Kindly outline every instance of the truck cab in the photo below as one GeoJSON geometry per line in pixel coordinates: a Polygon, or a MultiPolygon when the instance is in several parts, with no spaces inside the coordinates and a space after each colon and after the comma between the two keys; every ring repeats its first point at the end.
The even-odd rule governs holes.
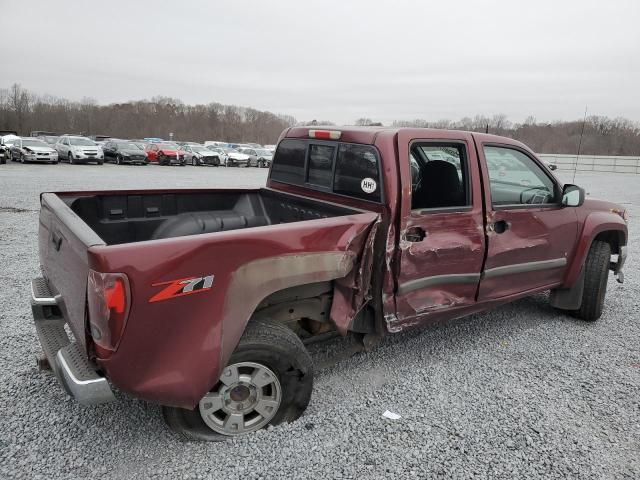
{"type": "Polygon", "coordinates": [[[43,193],[40,227],[40,255],[44,277],[34,281],[34,316],[47,361],[69,391],[84,404],[112,400],[112,388],[162,405],[166,422],[177,432],[190,438],[213,440],[246,433],[299,417],[310,400],[314,368],[304,344],[330,332],[356,337],[364,349],[372,348],[388,335],[425,323],[463,317],[548,289],[552,305],[586,321],[596,321],[602,313],[609,271],[622,281],[627,239],[627,214],[621,205],[586,198],[581,187],[561,183],[527,146],[507,138],[469,132],[424,129],[292,127],[281,134],[265,188],[239,190],[91,192],[43,193]],[[65,322],[72,330],[74,339],[62,338],[65,322]]]}

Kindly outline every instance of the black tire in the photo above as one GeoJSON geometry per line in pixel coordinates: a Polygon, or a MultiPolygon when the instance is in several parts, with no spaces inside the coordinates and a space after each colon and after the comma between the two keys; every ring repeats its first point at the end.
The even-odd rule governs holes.
{"type": "Polygon", "coordinates": [[[157,157],[159,165],[165,165],[165,159],[164,155],[158,155],[158,157],[157,157]]]}
{"type": "Polygon", "coordinates": [[[122,165],[123,160],[121,156],[119,155],[117,155],[116,158],[116,165],[122,165]]]}
{"type": "Polygon", "coordinates": [[[67,157],[68,161],[70,165],[73,164],[73,156],[71,152],[68,152],[67,157]]]}
{"type": "Polygon", "coordinates": [[[102,160],[100,160],[96,163],[99,165],[103,165],[104,161],[102,160]]]}
{"type": "MultiPolygon", "coordinates": [[[[312,360],[302,342],[292,330],[280,324],[260,320],[249,323],[228,364],[251,361],[265,365],[276,374],[282,389],[282,399],[277,412],[267,425],[274,425],[295,420],[301,416],[310,401],[313,385],[313,373],[312,360]]],[[[173,431],[190,440],[220,441],[228,439],[228,436],[215,432],[206,425],[197,406],[192,410],[163,406],[162,410],[164,420],[173,431]]]]}
{"type": "Polygon", "coordinates": [[[24,157],[24,155],[25,154],[21,153],[19,158],[20,162],[20,163],[24,164],[26,163],[24,157]]]}
{"type": "Polygon", "coordinates": [[[192,158],[192,166],[198,166],[199,164],[197,159],[194,155],[192,158]]]}
{"type": "Polygon", "coordinates": [[[611,253],[611,248],[608,242],[595,240],[591,246],[584,267],[584,287],[581,306],[578,310],[572,311],[573,315],[585,321],[594,321],[600,318],[603,308],[608,278],[611,253]]]}

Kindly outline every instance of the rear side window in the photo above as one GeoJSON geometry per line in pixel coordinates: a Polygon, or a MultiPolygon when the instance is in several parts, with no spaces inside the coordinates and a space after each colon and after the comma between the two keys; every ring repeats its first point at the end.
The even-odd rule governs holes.
{"type": "Polygon", "coordinates": [[[371,146],[352,144],[340,144],[336,164],[334,184],[334,192],[367,200],[377,201],[381,201],[378,161],[378,157],[375,149],[371,146]]]}
{"type": "Polygon", "coordinates": [[[292,139],[284,139],[278,146],[276,154],[277,161],[274,161],[271,172],[271,179],[285,183],[300,184],[304,184],[305,180],[305,166],[306,142],[302,140],[292,139]]]}
{"type": "Polygon", "coordinates": [[[366,200],[377,202],[382,200],[380,177],[379,157],[376,149],[369,145],[333,142],[322,142],[297,139],[284,139],[278,146],[274,157],[270,176],[273,180],[285,183],[303,186],[366,200]]]}

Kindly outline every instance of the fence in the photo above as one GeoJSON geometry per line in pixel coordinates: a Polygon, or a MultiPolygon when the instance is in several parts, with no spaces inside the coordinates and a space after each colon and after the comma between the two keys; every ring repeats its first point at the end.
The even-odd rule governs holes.
{"type": "Polygon", "coordinates": [[[538,156],[545,161],[557,165],[558,170],[574,170],[574,166],[578,172],[590,171],[628,173],[640,174],[640,156],[605,156],[583,155],[578,156],[566,154],[539,154],[538,156]]]}

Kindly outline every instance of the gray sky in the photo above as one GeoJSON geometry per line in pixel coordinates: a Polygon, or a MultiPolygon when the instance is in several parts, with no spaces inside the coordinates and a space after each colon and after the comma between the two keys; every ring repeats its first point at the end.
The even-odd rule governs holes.
{"type": "Polygon", "coordinates": [[[538,120],[580,119],[587,103],[591,114],[626,117],[640,121],[640,0],[432,1],[242,1],[75,1],[0,0],[3,21],[0,31],[0,88],[16,82],[31,90],[78,100],[87,95],[102,103],[148,98],[157,95],[176,97],[187,103],[217,102],[247,106],[293,115],[299,120],[319,119],[350,123],[362,115],[386,123],[396,119],[458,119],[466,115],[506,113],[514,122],[533,114],[538,120]]]}

